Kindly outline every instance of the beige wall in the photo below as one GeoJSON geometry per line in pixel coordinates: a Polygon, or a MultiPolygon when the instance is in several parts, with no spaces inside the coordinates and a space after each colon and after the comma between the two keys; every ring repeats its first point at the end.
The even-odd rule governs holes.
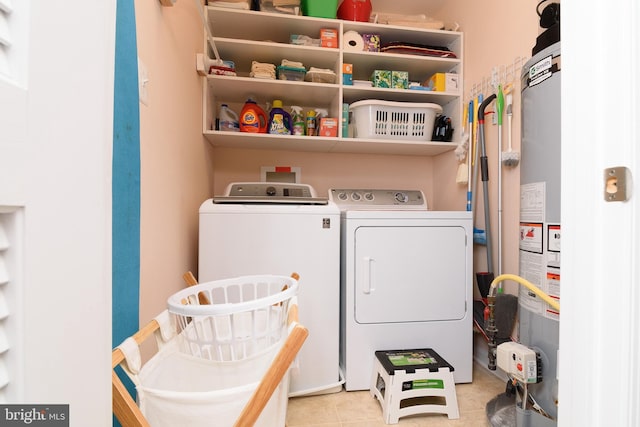
{"type": "MultiPolygon", "coordinates": [[[[511,64],[517,56],[529,59],[538,33],[538,17],[536,13],[537,0],[514,1],[502,0],[492,0],[480,2],[471,2],[467,0],[450,0],[436,13],[441,20],[458,22],[464,34],[464,90],[467,98],[473,84],[480,83],[484,77],[489,77],[493,68],[511,64]]],[[[502,199],[503,273],[518,273],[519,215],[519,168],[502,168],[502,199]]],[[[498,160],[500,152],[507,149],[507,121],[504,117],[503,150],[498,147],[498,127],[493,125],[491,117],[487,115],[485,126],[486,145],[489,167],[489,195],[494,261],[494,272],[497,272],[498,240],[498,160]]],[[[520,152],[520,83],[518,77],[513,92],[514,98],[512,136],[513,150],[520,152]]],[[[478,186],[474,192],[477,201],[476,210],[476,227],[485,229],[482,183],[478,181],[478,186]]],[[[474,254],[476,271],[486,271],[486,252],[484,247],[476,247],[474,254]]],[[[451,159],[443,159],[435,170],[437,175],[441,175],[452,169],[451,159]]],[[[516,291],[515,285],[508,284],[507,288],[511,293],[516,291]]],[[[438,197],[443,198],[447,196],[439,193],[438,197]]],[[[493,111],[495,107],[491,106],[487,110],[493,111]]]]}
{"type": "MultiPolygon", "coordinates": [[[[429,196],[431,192],[432,159],[428,157],[412,156],[390,156],[363,154],[337,154],[292,152],[261,150],[241,150],[216,148],[214,161],[215,179],[215,194],[221,194],[228,183],[238,181],[260,181],[260,166],[301,166],[301,181],[314,187],[320,196],[326,196],[328,189],[340,187],[383,187],[416,188],[421,189],[429,196]]],[[[428,196],[428,202],[433,205],[433,198],[428,196]]]]}
{"type": "Polygon", "coordinates": [[[140,103],[141,149],[141,301],[140,316],[142,324],[166,308],[167,297],[183,287],[182,274],[188,270],[197,271],[197,249],[198,207],[210,192],[209,185],[212,167],[209,157],[209,147],[202,139],[202,92],[201,81],[195,70],[195,53],[202,50],[202,24],[193,0],[177,1],[174,7],[162,7],[157,0],[135,0],[136,11],[138,56],[148,69],[148,107],[140,103]]]}
{"type": "MultiPolygon", "coordinates": [[[[195,71],[195,53],[202,50],[202,26],[193,1],[181,0],[174,7],[164,8],[156,1],[136,0],[139,57],[149,69],[149,106],[141,105],[142,205],[141,232],[141,321],[146,321],[164,308],[168,296],[183,286],[181,275],[186,270],[197,272],[197,214],[200,203],[212,195],[221,193],[229,182],[259,180],[260,166],[298,166],[302,168],[302,181],[312,185],[322,195],[331,187],[390,187],[417,188],[425,191],[431,209],[465,210],[466,187],[455,182],[458,164],[452,152],[435,157],[397,156],[351,154],[328,154],[212,148],[201,136],[201,83],[195,71]]],[[[529,57],[538,29],[534,0],[519,2],[496,0],[481,2],[458,0],[418,2],[403,0],[396,3],[403,11],[418,3],[417,11],[442,20],[458,22],[465,34],[464,63],[465,94],[469,93],[468,87],[491,73],[492,67],[508,64],[517,56],[529,57]]],[[[518,255],[519,168],[503,172],[504,272],[518,273],[518,255]]],[[[496,127],[488,123],[486,130],[491,184],[492,228],[497,230],[497,158],[498,152],[496,127]]],[[[519,151],[519,86],[516,86],[514,102],[514,149],[519,151]]],[[[479,187],[476,225],[484,229],[481,185],[479,187]]],[[[484,248],[475,250],[477,269],[486,269],[484,248]]],[[[374,10],[383,3],[374,0],[374,10]]]]}

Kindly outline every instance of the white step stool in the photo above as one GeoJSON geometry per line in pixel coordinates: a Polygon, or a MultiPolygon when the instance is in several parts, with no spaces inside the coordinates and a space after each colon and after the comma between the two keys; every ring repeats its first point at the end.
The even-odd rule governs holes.
{"type": "Polygon", "coordinates": [[[453,374],[454,368],[432,349],[376,351],[370,389],[371,395],[377,398],[382,406],[384,420],[386,424],[397,424],[400,417],[428,413],[438,413],[447,414],[449,419],[459,419],[459,412],[453,374]]]}

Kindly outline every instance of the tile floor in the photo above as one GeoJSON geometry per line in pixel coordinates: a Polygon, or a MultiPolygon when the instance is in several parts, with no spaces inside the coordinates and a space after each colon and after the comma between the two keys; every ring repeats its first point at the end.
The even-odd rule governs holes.
{"type": "MultiPolygon", "coordinates": [[[[348,392],[344,391],[338,393],[306,397],[291,398],[288,403],[287,422],[287,427],[380,427],[387,426],[383,421],[381,407],[377,400],[369,395],[369,391],[358,391],[348,392]]],[[[490,426],[485,415],[485,404],[498,394],[504,391],[505,383],[484,367],[474,363],[473,382],[469,384],[456,384],[456,390],[460,415],[460,420],[449,420],[445,414],[428,414],[411,416],[400,418],[398,426],[417,427],[437,427],[441,426],[464,427],[485,427],[490,426]]]]}

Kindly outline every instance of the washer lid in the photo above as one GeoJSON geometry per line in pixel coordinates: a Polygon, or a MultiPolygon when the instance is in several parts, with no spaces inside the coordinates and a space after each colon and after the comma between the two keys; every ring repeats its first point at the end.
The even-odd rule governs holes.
{"type": "Polygon", "coordinates": [[[246,183],[232,183],[228,185],[223,196],[214,196],[213,203],[240,203],[244,204],[251,203],[294,204],[305,204],[324,205],[328,204],[328,198],[318,198],[314,189],[309,185],[303,184],[264,182],[248,182],[246,183]]]}

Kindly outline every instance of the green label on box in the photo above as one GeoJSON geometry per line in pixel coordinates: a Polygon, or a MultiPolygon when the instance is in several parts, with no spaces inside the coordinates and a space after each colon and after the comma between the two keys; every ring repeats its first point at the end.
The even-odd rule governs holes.
{"type": "Polygon", "coordinates": [[[432,364],[436,363],[436,359],[432,357],[428,353],[424,352],[404,352],[402,353],[391,353],[387,355],[390,362],[395,366],[422,365],[428,364],[432,364]]]}
{"type": "Polygon", "coordinates": [[[422,380],[415,380],[403,383],[403,390],[416,389],[444,389],[444,384],[443,380],[437,379],[424,379],[422,380]]]}

